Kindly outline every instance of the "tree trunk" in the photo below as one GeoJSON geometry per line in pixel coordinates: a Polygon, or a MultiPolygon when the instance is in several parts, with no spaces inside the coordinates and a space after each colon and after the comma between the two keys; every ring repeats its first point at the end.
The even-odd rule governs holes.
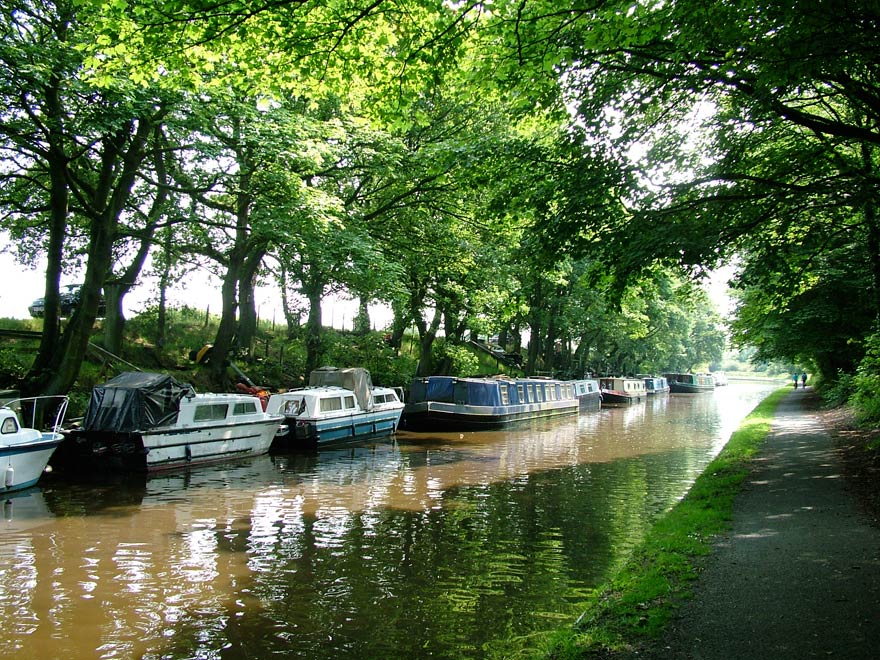
{"type": "Polygon", "coordinates": [[[369,333],[371,329],[371,322],[369,314],[368,301],[364,295],[359,298],[359,309],[353,323],[353,333],[359,335],[365,335],[369,333]]]}
{"type": "Polygon", "coordinates": [[[25,395],[40,394],[41,384],[50,377],[49,370],[60,340],[59,291],[64,245],[66,240],[69,191],[67,184],[67,166],[68,160],[63,148],[63,128],[61,124],[62,113],[58,79],[54,77],[46,90],[47,124],[49,128],[47,164],[50,188],[49,237],[47,248],[47,266],[44,296],[44,307],[43,330],[37,355],[26,377],[22,388],[25,395]]]}
{"type": "Polygon", "coordinates": [[[308,316],[306,323],[306,339],[305,343],[307,351],[305,369],[306,379],[312,371],[320,366],[323,359],[323,336],[321,303],[323,296],[323,284],[310,283],[307,293],[309,304],[308,316]]]}
{"type": "Polygon", "coordinates": [[[120,283],[105,283],[103,287],[106,304],[106,312],[103,325],[104,337],[104,348],[109,352],[115,355],[121,355],[123,333],[125,320],[122,305],[125,294],[130,288],[120,283]]]}
{"type": "Polygon", "coordinates": [[[264,254],[262,251],[249,255],[241,272],[239,283],[239,317],[237,337],[239,347],[247,351],[248,356],[252,356],[253,344],[256,333],[258,317],[256,308],[255,291],[257,272],[262,261],[264,254]]]}
{"type": "Polygon", "coordinates": [[[289,271],[283,259],[279,259],[280,265],[279,284],[281,291],[282,308],[287,326],[287,339],[292,339],[298,335],[301,329],[301,320],[302,312],[300,308],[295,308],[289,296],[289,271]]]}
{"type": "Polygon", "coordinates": [[[48,367],[42,370],[26,383],[28,391],[50,395],[67,393],[75,382],[86,353],[99,306],[102,287],[110,271],[113,259],[113,245],[120,216],[130,198],[135,176],[143,161],[145,144],[151,132],[154,118],[146,117],[138,121],[132,120],[112,134],[106,135],[102,143],[100,178],[92,190],[91,207],[99,210],[90,218],[89,243],[86,272],[78,304],[60,340],[54,348],[48,367]]]}
{"type": "Polygon", "coordinates": [[[236,328],[237,294],[240,268],[239,264],[229,264],[221,288],[222,306],[220,324],[213,343],[213,348],[209,365],[209,373],[213,385],[222,389],[228,385],[226,371],[233,346],[236,328]]]}
{"type": "MultiPolygon", "coordinates": [[[[877,221],[876,208],[873,196],[869,196],[865,205],[864,212],[865,223],[867,230],[867,245],[871,262],[873,281],[873,298],[875,323],[880,330],[880,228],[877,221]]],[[[873,173],[873,150],[871,145],[862,142],[861,148],[863,163],[865,170],[866,178],[870,178],[873,173]]]]}
{"type": "Polygon", "coordinates": [[[404,305],[392,303],[393,320],[392,321],[391,336],[389,342],[390,346],[399,352],[405,332],[411,320],[411,316],[404,305]]]}
{"type": "Polygon", "coordinates": [[[436,338],[438,328],[439,329],[442,317],[440,310],[435,308],[433,316],[430,324],[426,323],[420,314],[416,314],[416,324],[419,330],[419,362],[417,376],[429,376],[433,374],[432,353],[433,344],[436,338]]]}
{"type": "Polygon", "coordinates": [[[120,276],[107,279],[104,283],[104,291],[106,298],[106,315],[104,325],[104,348],[115,355],[121,355],[125,322],[122,306],[124,298],[134,285],[140,275],[150,251],[159,220],[164,216],[167,204],[168,177],[165,168],[165,162],[159,144],[162,137],[160,128],[156,128],[152,131],[154,146],[154,164],[159,184],[156,189],[155,197],[148,213],[146,225],[139,234],[139,247],[133,258],[120,276]]]}

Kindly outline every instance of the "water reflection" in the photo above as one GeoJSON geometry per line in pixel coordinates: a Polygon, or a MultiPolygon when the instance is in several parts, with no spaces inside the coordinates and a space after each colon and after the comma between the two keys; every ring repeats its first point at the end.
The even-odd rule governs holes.
{"type": "Polygon", "coordinates": [[[673,504],[770,386],[733,385],[712,395],[674,396],[628,408],[609,409],[575,418],[538,422],[506,431],[433,434],[400,433],[396,439],[318,453],[259,457],[245,462],[148,478],[87,482],[56,477],[12,503],[0,549],[0,658],[27,653],[35,657],[171,658],[324,657],[483,657],[506,638],[572,621],[583,594],[601,581],[665,508],[673,504]]]}

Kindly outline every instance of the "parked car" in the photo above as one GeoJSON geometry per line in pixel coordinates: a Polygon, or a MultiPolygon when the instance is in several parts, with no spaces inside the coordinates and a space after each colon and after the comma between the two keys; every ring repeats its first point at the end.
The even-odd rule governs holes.
{"type": "MultiPolygon", "coordinates": [[[[60,293],[60,317],[70,317],[79,303],[82,285],[78,284],[64,286],[60,293]]],[[[35,318],[43,318],[45,311],[45,303],[44,298],[39,298],[32,302],[28,309],[31,316],[35,318]]],[[[103,317],[106,313],[106,304],[102,295],[99,303],[98,316],[103,317]]]]}

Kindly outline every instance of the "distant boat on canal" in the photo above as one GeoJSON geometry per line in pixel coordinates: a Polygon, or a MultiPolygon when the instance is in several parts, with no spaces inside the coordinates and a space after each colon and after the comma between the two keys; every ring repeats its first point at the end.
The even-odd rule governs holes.
{"type": "Polygon", "coordinates": [[[81,427],[67,431],[53,461],[64,467],[72,466],[107,471],[153,471],[221,461],[267,453],[276,434],[282,431],[284,416],[264,412],[260,397],[239,393],[196,393],[191,385],[177,382],[172,376],[156,373],[126,372],[94,388],[81,427]]]}
{"type": "Polygon", "coordinates": [[[646,393],[649,395],[668,394],[670,391],[670,387],[667,378],[663,376],[644,376],[643,378],[645,385],[646,393]]]}
{"type": "Polygon", "coordinates": [[[573,381],[540,378],[476,377],[431,376],[413,379],[403,414],[405,428],[420,430],[458,429],[462,430],[500,427],[516,422],[537,418],[578,414],[579,410],[598,410],[600,405],[600,390],[596,381],[588,379],[573,381]]]}
{"type": "Polygon", "coordinates": [[[708,374],[678,374],[673,373],[664,375],[668,380],[671,393],[697,393],[714,391],[715,387],[715,382],[712,376],[708,374]]]}
{"type": "Polygon", "coordinates": [[[290,430],[287,435],[279,437],[273,445],[273,449],[291,449],[299,447],[315,447],[394,434],[398,428],[404,405],[393,388],[373,386],[369,372],[362,368],[343,369],[325,367],[311,372],[308,387],[299,388],[270,396],[266,411],[283,415],[290,430]]]}
{"type": "Polygon", "coordinates": [[[599,379],[603,403],[607,406],[624,406],[644,402],[647,395],[645,383],[643,379],[639,378],[617,377],[604,377],[599,379]]]}
{"type": "Polygon", "coordinates": [[[0,467],[2,474],[0,494],[21,490],[37,484],[52,455],[63,439],[60,430],[68,404],[67,396],[45,396],[20,398],[3,402],[0,408],[0,467]],[[51,419],[51,425],[42,424],[41,417],[47,413],[51,419]]]}

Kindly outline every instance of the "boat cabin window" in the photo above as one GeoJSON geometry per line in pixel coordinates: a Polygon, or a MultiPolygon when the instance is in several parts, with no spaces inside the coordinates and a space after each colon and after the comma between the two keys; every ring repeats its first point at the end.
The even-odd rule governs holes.
{"type": "Polygon", "coordinates": [[[293,415],[298,415],[305,411],[305,399],[292,399],[284,403],[283,409],[282,413],[293,415]]]}
{"type": "Polygon", "coordinates": [[[345,409],[348,410],[355,409],[356,407],[355,400],[353,396],[344,396],[345,409]]]}
{"type": "Polygon", "coordinates": [[[197,422],[202,421],[212,421],[225,419],[228,411],[228,404],[205,404],[203,405],[197,405],[196,409],[194,413],[193,420],[197,422]]]}
{"type": "Polygon", "coordinates": [[[524,386],[518,383],[517,387],[519,399],[520,403],[526,403],[526,400],[524,392],[524,386]]]}
{"type": "Polygon", "coordinates": [[[320,401],[320,412],[329,412],[341,410],[343,409],[341,397],[333,397],[331,398],[322,398],[320,401]]]}
{"type": "Polygon", "coordinates": [[[14,416],[10,416],[3,420],[1,428],[0,426],[0,431],[4,434],[16,433],[18,430],[18,425],[17,420],[14,416]]]}
{"type": "Polygon", "coordinates": [[[531,400],[537,402],[543,401],[543,397],[539,396],[538,389],[537,385],[533,384],[531,390],[532,388],[532,393],[531,400]]]}
{"type": "Polygon", "coordinates": [[[500,394],[501,400],[502,405],[509,405],[509,392],[508,385],[502,383],[499,387],[500,394]]]}
{"type": "Polygon", "coordinates": [[[239,402],[234,404],[233,415],[243,415],[254,414],[257,412],[255,402],[251,401],[245,402],[239,402]]]}
{"type": "Polygon", "coordinates": [[[550,385],[546,387],[547,400],[551,401],[555,401],[557,397],[556,396],[556,389],[555,385],[550,385]]]}

